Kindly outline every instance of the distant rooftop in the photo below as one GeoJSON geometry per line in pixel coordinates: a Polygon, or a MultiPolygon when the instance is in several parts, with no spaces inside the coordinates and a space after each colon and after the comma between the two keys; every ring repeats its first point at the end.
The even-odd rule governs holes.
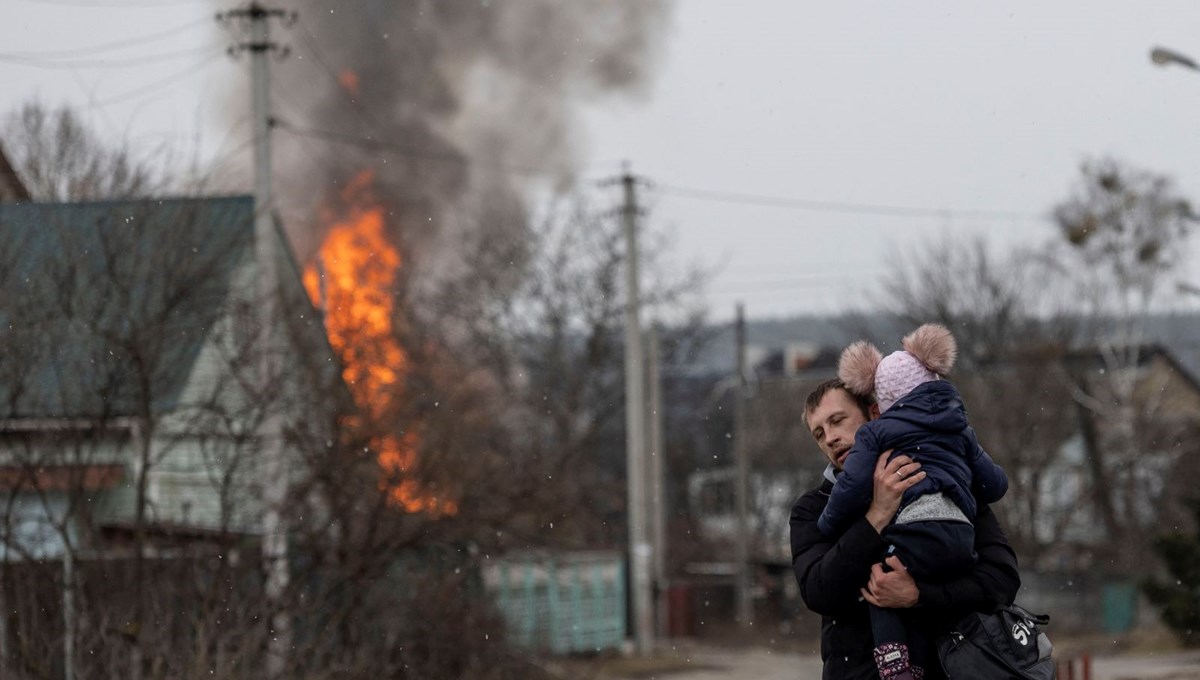
{"type": "Polygon", "coordinates": [[[233,270],[254,252],[254,200],[244,197],[135,200],[79,203],[0,203],[0,283],[7,296],[0,303],[0,326],[6,329],[0,340],[0,418],[62,418],[113,417],[135,413],[146,394],[138,382],[137,358],[146,366],[151,409],[165,412],[175,406],[202,345],[227,299],[233,270]]]}

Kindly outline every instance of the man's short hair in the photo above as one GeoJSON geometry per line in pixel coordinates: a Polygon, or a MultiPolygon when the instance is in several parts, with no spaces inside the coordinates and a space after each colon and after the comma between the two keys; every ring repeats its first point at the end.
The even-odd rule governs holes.
{"type": "Polygon", "coordinates": [[[821,382],[807,396],[802,416],[807,426],[807,415],[817,407],[828,393],[835,390],[843,390],[856,404],[866,418],[870,419],[870,407],[875,403],[872,395],[858,395],[849,390],[843,381],[838,378],[832,378],[821,382]]]}

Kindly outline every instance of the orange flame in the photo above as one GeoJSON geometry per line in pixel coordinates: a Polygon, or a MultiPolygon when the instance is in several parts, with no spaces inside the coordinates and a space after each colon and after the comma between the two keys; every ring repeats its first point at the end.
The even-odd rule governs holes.
{"type": "MultiPolygon", "coordinates": [[[[326,330],[331,346],[343,360],[343,377],[356,403],[371,423],[380,423],[396,410],[401,395],[400,382],[408,363],[408,356],[397,340],[393,325],[395,307],[394,290],[402,260],[399,251],[386,239],[384,209],[374,202],[369,191],[375,176],[370,170],[360,173],[342,192],[342,200],[351,207],[341,218],[323,210],[323,221],[332,225],[313,262],[306,267],[302,280],[313,303],[324,308],[326,330]]],[[[402,436],[387,436],[371,440],[392,501],[410,512],[424,511],[433,514],[452,514],[458,510],[454,502],[423,491],[414,480],[402,478],[416,460],[416,438],[410,432],[402,436]]]]}
{"type": "Polygon", "coordinates": [[[347,69],[340,72],[338,76],[338,80],[340,84],[350,95],[355,96],[359,95],[359,86],[360,82],[358,74],[351,70],[347,69]]]}

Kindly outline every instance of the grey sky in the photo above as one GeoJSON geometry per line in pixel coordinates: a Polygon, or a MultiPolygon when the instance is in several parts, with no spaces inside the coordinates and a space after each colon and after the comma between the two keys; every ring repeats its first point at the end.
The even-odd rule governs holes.
{"type": "MultiPolygon", "coordinates": [[[[674,187],[845,203],[1043,214],[1070,189],[1082,158],[1107,154],[1175,176],[1184,192],[1200,199],[1200,73],[1152,67],[1147,52],[1158,43],[1200,58],[1200,6],[1193,2],[866,2],[832,3],[769,1],[679,0],[652,91],[643,99],[595,102],[582,112],[589,144],[584,175],[616,171],[616,159],[630,159],[635,171],[664,187],[650,193],[652,227],[672,232],[680,257],[723,265],[709,292],[717,318],[729,317],[735,299],[744,299],[752,316],[838,310],[829,293],[848,284],[861,294],[870,284],[861,274],[886,267],[896,254],[949,231],[989,233],[999,245],[1051,239],[1050,224],[1029,219],[897,218],[706,201],[669,192],[674,187]]],[[[53,70],[0,62],[0,110],[6,111],[35,95],[47,101],[102,102],[187,71],[181,83],[90,111],[100,129],[147,144],[165,137],[187,145],[199,132],[206,155],[221,147],[230,124],[221,115],[223,85],[245,65],[189,53],[153,65],[53,70]]],[[[125,0],[1,0],[0,51],[7,54],[71,49],[152,34],[195,22],[189,29],[95,59],[164,55],[223,42],[208,2],[125,0]]]]}

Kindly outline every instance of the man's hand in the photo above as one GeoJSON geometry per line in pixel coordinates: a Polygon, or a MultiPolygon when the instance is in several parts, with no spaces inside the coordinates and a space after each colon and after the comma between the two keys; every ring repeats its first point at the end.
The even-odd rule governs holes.
{"type": "Polygon", "coordinates": [[[907,608],[918,604],[919,592],[915,582],[898,557],[889,555],[884,562],[893,570],[885,572],[881,564],[873,565],[870,579],[867,586],[861,590],[863,598],[872,605],[885,608],[907,608]]]}
{"type": "Polygon", "coordinates": [[[921,464],[904,455],[900,455],[890,460],[893,450],[887,450],[879,456],[874,474],[874,485],[872,502],[865,517],[879,533],[889,524],[899,509],[899,505],[904,492],[925,478],[927,473],[920,471],[921,464]]]}

